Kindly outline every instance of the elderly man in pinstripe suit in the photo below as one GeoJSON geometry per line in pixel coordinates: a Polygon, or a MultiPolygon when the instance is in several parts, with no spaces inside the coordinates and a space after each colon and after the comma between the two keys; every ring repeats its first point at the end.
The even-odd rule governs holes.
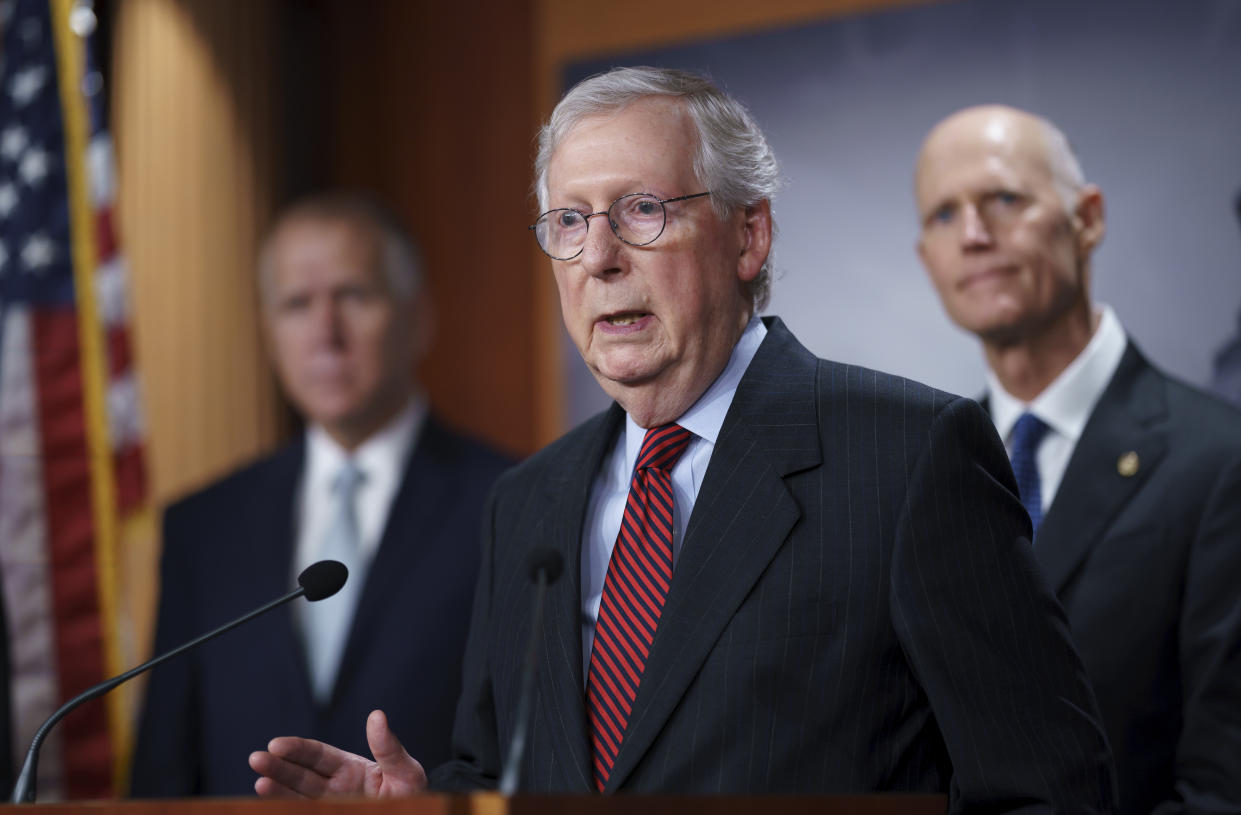
{"type": "MultiPolygon", "coordinates": [[[[892,376],[814,358],[777,319],[754,316],[766,300],[777,163],[745,108],[698,76],[660,69],[620,69],[582,82],[561,101],[541,136],[536,183],[543,211],[532,230],[552,262],[566,325],[589,369],[616,403],[500,479],[486,510],[483,560],[454,735],[454,759],[430,773],[431,788],[454,790],[493,788],[516,724],[521,648],[534,626],[524,562],[531,548],[551,545],[565,558],[567,576],[551,587],[541,631],[539,675],[521,789],[544,792],[803,793],[898,791],[948,793],[951,810],[1110,812],[1115,793],[1110,755],[1078,657],[1070,644],[1062,612],[1038,574],[1026,539],[1030,533],[1001,444],[977,404],[892,376]]],[[[374,762],[316,742],[281,737],[250,758],[260,794],[406,794],[427,788],[428,778],[375,712],[367,722],[374,762]]]]}

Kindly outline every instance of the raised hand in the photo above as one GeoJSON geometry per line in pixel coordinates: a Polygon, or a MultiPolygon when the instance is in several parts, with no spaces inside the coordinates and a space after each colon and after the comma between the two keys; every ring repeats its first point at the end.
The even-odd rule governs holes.
{"type": "Polygon", "coordinates": [[[262,776],[255,783],[255,791],[263,797],[357,797],[386,798],[411,796],[426,790],[427,778],[423,767],[407,753],[390,729],[383,711],[376,710],[369,715],[366,725],[368,743],[375,760],[370,760],[315,740],[293,737],[278,737],[270,742],[266,751],[256,751],[249,756],[249,765],[262,776]]]}

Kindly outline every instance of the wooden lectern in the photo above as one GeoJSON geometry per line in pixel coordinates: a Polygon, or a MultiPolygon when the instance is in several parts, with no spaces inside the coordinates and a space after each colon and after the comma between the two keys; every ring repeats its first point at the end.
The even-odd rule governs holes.
{"type": "Polygon", "coordinates": [[[191,799],[156,801],[108,801],[23,805],[6,810],[14,815],[576,815],[735,815],[772,812],[786,815],[943,815],[947,810],[947,796],[938,795],[780,796],[749,797],[609,796],[518,796],[507,798],[494,792],[459,796],[433,795],[390,801],[335,800],[319,801],[295,801],[247,799],[191,799]]]}

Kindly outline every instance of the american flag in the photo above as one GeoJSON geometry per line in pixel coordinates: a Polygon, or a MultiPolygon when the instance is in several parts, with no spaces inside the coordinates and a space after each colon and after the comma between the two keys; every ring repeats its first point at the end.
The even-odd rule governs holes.
{"type": "MultiPolygon", "coordinates": [[[[130,349],[127,270],[113,230],[114,176],[112,146],[104,124],[102,80],[92,63],[90,37],[95,21],[89,1],[79,0],[0,0],[0,425],[0,570],[8,612],[14,753],[20,759],[37,727],[60,703],[120,669],[117,550],[127,518],[145,510],[141,414],[130,349]]],[[[89,703],[57,726],[40,756],[39,798],[105,798],[115,793],[128,737],[127,717],[116,701],[89,703]]]]}

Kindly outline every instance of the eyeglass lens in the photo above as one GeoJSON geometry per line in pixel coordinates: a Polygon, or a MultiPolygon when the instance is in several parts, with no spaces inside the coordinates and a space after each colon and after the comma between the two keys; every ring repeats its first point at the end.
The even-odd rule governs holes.
{"type": "MultiPolygon", "coordinates": [[[[631,245],[640,246],[651,243],[661,235],[666,223],[666,211],[663,203],[655,196],[644,193],[634,193],[622,197],[613,202],[606,213],[611,229],[619,239],[631,245]]],[[[534,225],[535,236],[544,252],[556,259],[569,260],[581,252],[584,247],[589,226],[589,219],[605,213],[594,213],[587,215],[572,209],[556,209],[543,214],[534,225]]]]}

